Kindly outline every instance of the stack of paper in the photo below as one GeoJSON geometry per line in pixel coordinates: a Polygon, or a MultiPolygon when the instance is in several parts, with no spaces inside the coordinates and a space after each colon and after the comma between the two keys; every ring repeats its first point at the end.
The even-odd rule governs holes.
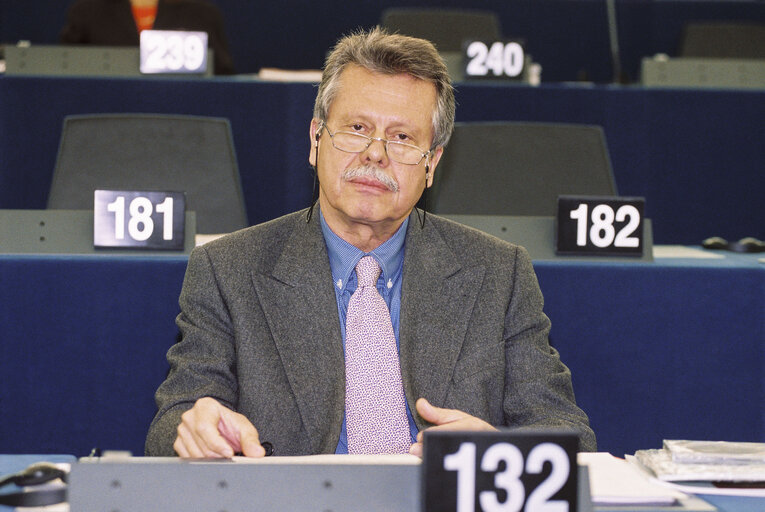
{"type": "Polygon", "coordinates": [[[665,481],[706,481],[729,482],[765,482],[765,443],[753,443],[710,441],[694,441],[666,440],[662,450],[640,450],[635,453],[636,460],[650,471],[659,479],[665,481]]]}
{"type": "Polygon", "coordinates": [[[743,442],[710,441],[664,440],[664,449],[672,454],[672,458],[675,462],[684,463],[723,464],[765,464],[765,443],[743,442]]]}
{"type": "Polygon", "coordinates": [[[739,442],[666,440],[662,450],[641,450],[636,452],[634,456],[627,456],[627,460],[651,476],[655,481],[680,491],[696,494],[765,498],[765,443],[749,443],[739,442]]]}
{"type": "Polygon", "coordinates": [[[680,500],[687,498],[686,494],[651,481],[645,473],[638,468],[624,460],[615,457],[608,453],[578,453],[578,464],[588,466],[592,504],[596,506],[611,505],[643,505],[648,506],[675,505],[680,500]]]}

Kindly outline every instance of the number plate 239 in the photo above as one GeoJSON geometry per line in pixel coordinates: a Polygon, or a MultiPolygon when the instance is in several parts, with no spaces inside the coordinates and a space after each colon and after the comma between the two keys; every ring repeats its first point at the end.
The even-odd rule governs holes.
{"type": "Polygon", "coordinates": [[[140,72],[146,74],[155,74],[160,73],[177,74],[205,73],[207,66],[208,35],[204,32],[145,30],[140,33],[140,72]]]}
{"type": "Polygon", "coordinates": [[[96,190],[94,194],[94,246],[152,249],[183,250],[184,246],[185,208],[185,195],[181,192],[96,190]]]}
{"type": "Polygon", "coordinates": [[[577,512],[577,476],[576,455],[578,440],[576,434],[565,432],[522,432],[500,431],[496,432],[426,432],[423,456],[423,511],[431,512],[577,512]]]}

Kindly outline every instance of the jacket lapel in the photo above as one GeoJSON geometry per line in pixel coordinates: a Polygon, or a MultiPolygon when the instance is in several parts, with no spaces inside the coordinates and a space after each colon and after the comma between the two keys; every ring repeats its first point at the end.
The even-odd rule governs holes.
{"type": "Polygon", "coordinates": [[[326,248],[316,212],[310,223],[305,223],[305,215],[295,216],[296,223],[271,275],[253,275],[253,280],[260,303],[265,310],[269,325],[314,452],[333,452],[339,437],[344,407],[344,360],[336,301],[326,248]]]}
{"type": "Polygon", "coordinates": [[[463,266],[431,222],[426,221],[424,229],[420,227],[419,219],[414,215],[410,220],[407,234],[403,278],[400,332],[400,352],[402,376],[407,399],[418,427],[422,429],[427,426],[413,408],[417,398],[424,397],[436,405],[443,402],[467,331],[468,324],[484,275],[484,268],[480,266],[469,267],[463,266]]]}

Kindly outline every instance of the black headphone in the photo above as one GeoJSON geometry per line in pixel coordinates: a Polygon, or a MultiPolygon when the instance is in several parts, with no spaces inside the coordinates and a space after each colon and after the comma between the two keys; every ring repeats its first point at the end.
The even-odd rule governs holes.
{"type": "Polygon", "coordinates": [[[313,170],[313,175],[312,200],[306,218],[306,222],[310,222],[312,217],[313,209],[315,205],[318,200],[318,192],[317,188],[318,178],[318,144],[320,136],[320,130],[317,130],[314,135],[315,139],[315,145],[316,152],[315,159],[315,165],[310,165],[313,170]]]}
{"type": "MultiPolygon", "coordinates": [[[[42,462],[31,465],[17,473],[0,478],[0,488],[13,484],[19,487],[27,487],[42,484],[59,478],[67,483],[68,472],[51,463],[42,462]]],[[[0,505],[6,505],[16,507],[44,506],[64,502],[67,498],[67,487],[59,487],[54,489],[47,488],[31,491],[27,490],[23,491],[0,494],[0,505]]]]}

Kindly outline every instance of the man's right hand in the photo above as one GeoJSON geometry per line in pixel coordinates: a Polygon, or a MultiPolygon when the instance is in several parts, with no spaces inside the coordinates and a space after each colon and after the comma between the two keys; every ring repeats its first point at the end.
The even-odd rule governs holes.
{"type": "Polygon", "coordinates": [[[257,430],[246,417],[225,407],[213,398],[206,397],[197,400],[193,407],[183,414],[181,423],[177,430],[177,437],[173,446],[180,457],[187,458],[230,458],[237,452],[249,457],[265,457],[265,451],[260,442],[257,430]]]}

